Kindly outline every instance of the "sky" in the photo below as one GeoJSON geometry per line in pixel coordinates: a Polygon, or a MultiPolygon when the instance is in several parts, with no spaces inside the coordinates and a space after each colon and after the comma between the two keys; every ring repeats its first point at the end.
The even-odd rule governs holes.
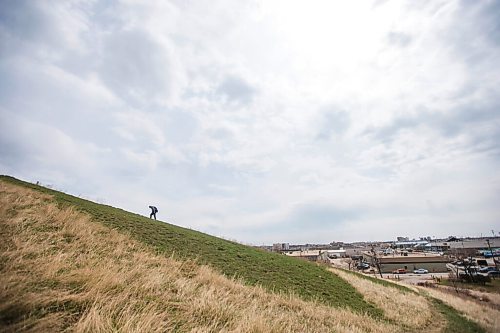
{"type": "Polygon", "coordinates": [[[51,186],[65,192],[149,216],[148,205],[158,206],[160,220],[248,244],[297,243],[328,243],[334,241],[392,240],[399,236],[417,237],[476,236],[500,233],[500,1],[291,1],[216,1],[165,0],[157,1],[27,1],[4,0],[0,2],[0,173],[51,186]]]}

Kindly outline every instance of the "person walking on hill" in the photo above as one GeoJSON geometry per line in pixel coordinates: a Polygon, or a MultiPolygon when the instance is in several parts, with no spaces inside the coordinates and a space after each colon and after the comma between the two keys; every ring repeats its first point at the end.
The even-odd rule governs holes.
{"type": "Polygon", "coordinates": [[[158,213],[158,209],[154,206],[149,206],[149,207],[151,210],[150,218],[153,218],[153,216],[156,221],[156,213],[158,213]]]}

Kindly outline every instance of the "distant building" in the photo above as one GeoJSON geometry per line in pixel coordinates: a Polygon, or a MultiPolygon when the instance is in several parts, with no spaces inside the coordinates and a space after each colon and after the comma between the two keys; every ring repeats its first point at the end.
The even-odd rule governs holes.
{"type": "Polygon", "coordinates": [[[326,250],[325,252],[328,258],[336,258],[334,257],[341,258],[345,258],[346,256],[346,250],[342,249],[337,249],[339,250],[326,250]]]}
{"type": "Polygon", "coordinates": [[[325,254],[326,256],[326,251],[316,250],[311,250],[307,251],[296,251],[286,252],[285,255],[296,258],[303,259],[310,261],[317,261],[320,259],[324,258],[325,254]]]}
{"type": "Polygon", "coordinates": [[[393,244],[395,248],[404,249],[408,249],[426,245],[429,242],[425,240],[413,240],[407,241],[409,240],[405,241],[398,241],[393,244]]]}
{"type": "Polygon", "coordinates": [[[395,253],[395,250],[389,247],[390,248],[387,248],[383,250],[382,251],[383,254],[386,255],[390,255],[395,253]]]}
{"type": "Polygon", "coordinates": [[[448,257],[444,256],[428,254],[408,254],[405,256],[397,255],[391,256],[375,257],[371,252],[363,252],[363,260],[370,263],[371,265],[376,266],[376,260],[378,260],[380,267],[382,273],[390,273],[398,269],[404,269],[411,271],[421,268],[427,269],[430,273],[447,272],[446,264],[451,261],[448,257]]]}
{"type": "Polygon", "coordinates": [[[339,249],[344,247],[344,243],[342,242],[335,242],[335,241],[330,243],[330,248],[333,249],[339,249]]]}
{"type": "Polygon", "coordinates": [[[273,251],[277,252],[288,251],[290,248],[289,243],[274,243],[273,246],[273,251]]]}
{"type": "Polygon", "coordinates": [[[477,253],[477,252],[489,250],[489,248],[494,249],[500,248],[500,237],[483,238],[467,239],[459,239],[454,237],[450,237],[445,241],[441,241],[431,242],[426,245],[426,250],[434,251],[439,252],[444,252],[455,255],[473,255],[477,253]]]}
{"type": "Polygon", "coordinates": [[[397,237],[397,241],[400,242],[405,242],[409,241],[409,238],[407,237],[397,237]]]}
{"type": "Polygon", "coordinates": [[[353,256],[355,257],[362,256],[363,252],[372,250],[371,249],[371,247],[367,246],[363,246],[365,247],[350,248],[346,249],[346,256],[352,258],[353,256]]]}

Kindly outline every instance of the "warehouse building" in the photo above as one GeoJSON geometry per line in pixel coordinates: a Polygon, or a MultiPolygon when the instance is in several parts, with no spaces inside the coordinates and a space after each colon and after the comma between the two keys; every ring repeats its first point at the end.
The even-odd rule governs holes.
{"type": "Polygon", "coordinates": [[[431,273],[440,273],[447,272],[446,264],[450,262],[449,257],[431,254],[409,254],[405,256],[399,255],[376,257],[371,252],[363,252],[363,260],[369,263],[373,266],[376,266],[376,261],[378,260],[380,267],[382,273],[390,273],[398,269],[404,269],[411,271],[422,268],[427,270],[431,273]]]}

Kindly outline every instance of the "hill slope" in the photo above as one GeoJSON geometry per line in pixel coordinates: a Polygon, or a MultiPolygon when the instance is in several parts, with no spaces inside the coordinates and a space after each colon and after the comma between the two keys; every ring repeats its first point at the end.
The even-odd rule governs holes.
{"type": "Polygon", "coordinates": [[[381,312],[374,306],[364,301],[363,296],[348,283],[317,265],[276,254],[270,253],[215,237],[199,232],[154,220],[116,208],[96,203],[28,183],[9,177],[2,176],[0,180],[6,181],[52,195],[55,200],[62,206],[71,206],[89,215],[95,220],[106,226],[116,229],[143,243],[151,246],[159,253],[181,259],[195,260],[199,263],[208,265],[227,276],[240,278],[250,285],[260,285],[269,290],[279,292],[294,292],[306,300],[317,300],[327,305],[350,308],[361,313],[367,313],[373,316],[380,316],[381,312]]]}
{"type": "Polygon", "coordinates": [[[0,181],[0,282],[0,332],[49,332],[64,331],[87,332],[330,332],[398,332],[398,325],[384,320],[368,317],[355,311],[304,301],[293,295],[271,293],[261,287],[249,286],[220,274],[207,266],[202,266],[190,260],[183,261],[155,253],[149,247],[117,231],[90,221],[90,216],[77,211],[72,206],[62,207],[49,195],[0,181]]]}
{"type": "Polygon", "coordinates": [[[332,273],[317,265],[265,252],[190,230],[155,221],[111,207],[101,205],[0,175],[0,302],[0,331],[11,332],[63,331],[92,332],[120,331],[125,332],[218,332],[222,331],[245,332],[381,332],[413,331],[444,332],[484,332],[476,322],[493,333],[498,329],[497,321],[488,320],[497,313],[492,309],[478,320],[473,317],[482,309],[478,306],[473,308],[456,300],[446,302],[451,305],[458,304],[467,319],[452,307],[415,291],[383,281],[337,270],[332,273]]]}

